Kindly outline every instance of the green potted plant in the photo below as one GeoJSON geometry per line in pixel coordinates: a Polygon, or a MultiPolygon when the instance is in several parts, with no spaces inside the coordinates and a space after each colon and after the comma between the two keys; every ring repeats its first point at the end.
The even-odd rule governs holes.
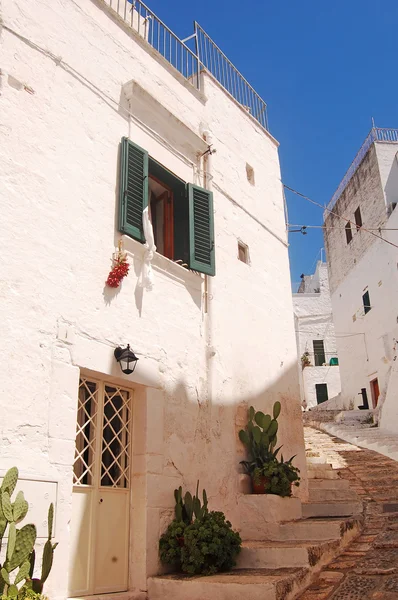
{"type": "Polygon", "coordinates": [[[274,494],[283,497],[290,497],[292,494],[292,485],[299,486],[300,478],[299,473],[299,469],[292,464],[293,457],[286,462],[281,455],[281,460],[275,459],[263,464],[263,466],[254,468],[252,475],[254,493],[274,494]]]}
{"type": "Polygon", "coordinates": [[[300,481],[299,469],[292,464],[294,456],[285,462],[282,455],[280,461],[277,456],[282,447],[276,449],[278,425],[277,420],[281,411],[281,402],[275,402],[273,409],[273,417],[260,411],[256,412],[252,406],[248,412],[248,422],[245,430],[240,430],[239,435],[240,439],[248,449],[250,460],[241,461],[245,471],[251,477],[253,494],[276,494],[282,496],[292,496],[292,485],[298,486],[300,481]]]}
{"type": "Polygon", "coordinates": [[[159,550],[160,558],[163,564],[170,565],[177,571],[192,575],[202,574],[207,575],[231,569],[235,564],[235,560],[241,549],[241,539],[238,533],[233,530],[231,524],[222,512],[209,511],[207,507],[207,498],[205,490],[203,490],[203,506],[199,498],[197,485],[196,495],[192,496],[188,491],[183,497],[181,487],[175,491],[175,517],[161,537],[159,543],[159,550]]]}
{"type": "Polygon", "coordinates": [[[301,357],[302,369],[303,369],[308,366],[311,366],[311,363],[308,350],[307,352],[306,350],[301,357]]]}

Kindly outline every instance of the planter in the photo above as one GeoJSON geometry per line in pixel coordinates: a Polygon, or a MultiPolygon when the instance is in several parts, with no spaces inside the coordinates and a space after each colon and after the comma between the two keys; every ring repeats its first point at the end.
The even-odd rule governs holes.
{"type": "Polygon", "coordinates": [[[252,480],[252,493],[255,494],[267,494],[266,490],[269,485],[269,478],[263,476],[259,478],[258,477],[257,482],[253,477],[252,480]]]}
{"type": "MultiPolygon", "coordinates": [[[[252,477],[252,493],[255,494],[270,494],[272,493],[266,490],[269,486],[270,479],[266,477],[262,476],[263,477],[257,478],[257,483],[254,477],[252,477]]],[[[291,497],[291,492],[290,495],[284,496],[285,497],[291,497]]],[[[290,491],[292,488],[292,483],[290,486],[290,491]]],[[[277,494],[272,494],[275,495],[279,495],[277,494]]]]}
{"type": "Polygon", "coordinates": [[[238,506],[240,525],[239,529],[242,539],[255,541],[267,539],[273,539],[273,535],[280,536],[279,524],[285,522],[300,520],[302,517],[302,506],[299,498],[291,497],[282,497],[270,494],[240,494],[238,497],[238,506]]]}

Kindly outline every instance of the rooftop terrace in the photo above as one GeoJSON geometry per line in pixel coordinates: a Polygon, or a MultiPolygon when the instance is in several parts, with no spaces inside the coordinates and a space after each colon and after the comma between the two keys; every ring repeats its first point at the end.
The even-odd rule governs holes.
{"type": "Polygon", "coordinates": [[[327,206],[327,210],[332,210],[341,195],[346,187],[369,149],[371,145],[375,142],[398,143],[398,129],[379,128],[373,127],[361,147],[332,197],[327,206]]]}
{"type": "Polygon", "coordinates": [[[214,77],[229,95],[243,107],[264,129],[268,130],[266,104],[263,100],[215,43],[195,20],[193,34],[182,40],[175,35],[141,0],[101,0],[121,18],[131,29],[137,33],[196,88],[200,89],[201,82],[200,77],[201,71],[206,71],[214,77]],[[193,46],[193,50],[189,48],[188,43],[193,46]]]}

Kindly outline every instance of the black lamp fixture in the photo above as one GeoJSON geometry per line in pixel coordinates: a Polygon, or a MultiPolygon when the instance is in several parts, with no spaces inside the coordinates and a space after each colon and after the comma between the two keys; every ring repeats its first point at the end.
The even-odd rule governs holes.
{"type": "Polygon", "coordinates": [[[138,359],[130,348],[129,343],[126,348],[117,347],[114,352],[114,355],[121,368],[122,372],[128,375],[133,373],[135,369],[138,359]]]}

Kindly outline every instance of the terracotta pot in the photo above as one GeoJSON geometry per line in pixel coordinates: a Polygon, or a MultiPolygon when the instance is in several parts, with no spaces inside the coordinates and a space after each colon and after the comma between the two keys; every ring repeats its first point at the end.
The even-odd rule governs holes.
{"type": "Polygon", "coordinates": [[[266,492],[266,487],[268,486],[269,482],[269,478],[263,476],[259,478],[258,477],[257,484],[253,477],[252,480],[252,486],[253,494],[265,494],[266,492]]]}

